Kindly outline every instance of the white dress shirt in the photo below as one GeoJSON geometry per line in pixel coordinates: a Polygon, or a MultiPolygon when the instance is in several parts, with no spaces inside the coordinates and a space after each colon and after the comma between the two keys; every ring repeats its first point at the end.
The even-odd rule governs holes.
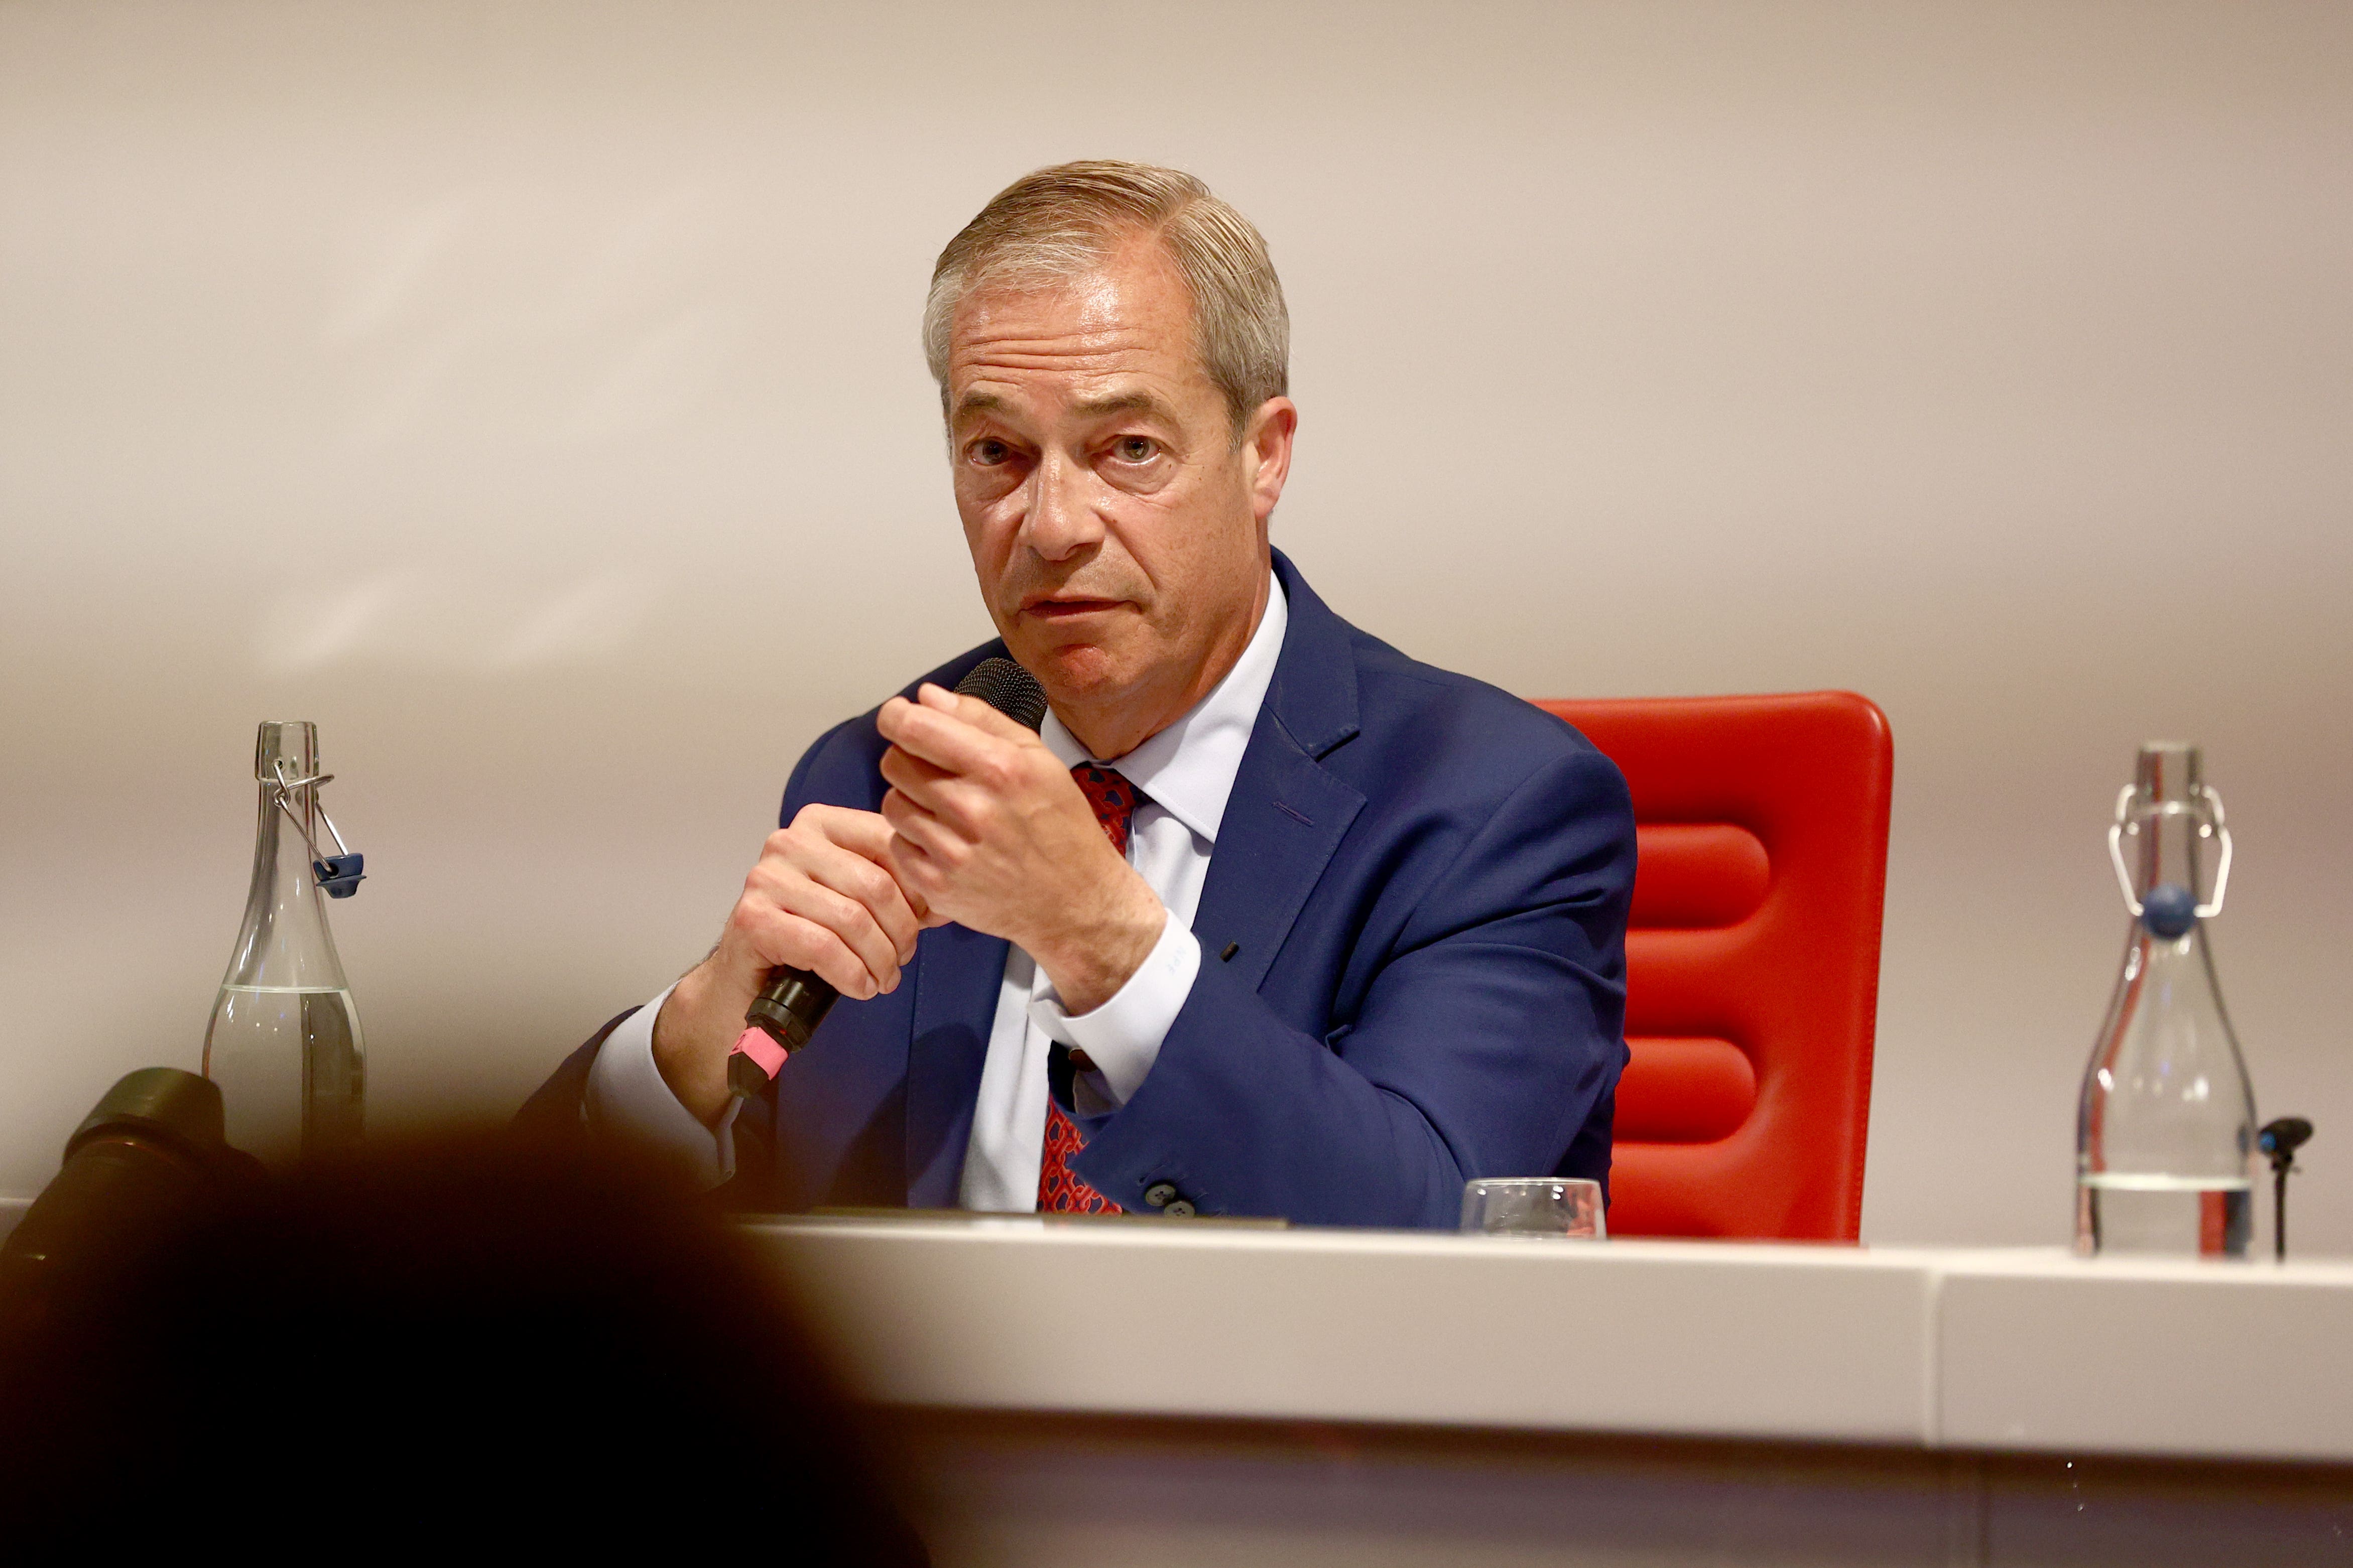
{"type": "MultiPolygon", "coordinates": [[[[984,1063],[959,1192],[962,1207],[997,1212],[1034,1211],[1048,1104],[1048,1061],[1054,1042],[1084,1051],[1094,1068],[1073,1079],[1075,1106],[1083,1115],[1115,1111],[1137,1091],[1190,992],[1201,958],[1191,929],[1225,807],[1278,660],[1287,623],[1287,603],[1279,582],[1270,581],[1269,602],[1260,625],[1233,668],[1185,715],[1114,763],[1092,758],[1050,711],[1040,729],[1041,740],[1069,767],[1087,761],[1115,767],[1145,796],[1132,821],[1127,858],[1167,910],[1165,929],[1152,953],[1114,995],[1088,1015],[1071,1016],[1030,956],[1016,945],[1009,948],[984,1063]]],[[[612,1031],[589,1073],[585,1110],[593,1126],[667,1152],[710,1186],[733,1175],[733,1103],[715,1133],[687,1110],[661,1079],[652,1055],[652,1025],[669,994],[667,989],[612,1031]]]]}

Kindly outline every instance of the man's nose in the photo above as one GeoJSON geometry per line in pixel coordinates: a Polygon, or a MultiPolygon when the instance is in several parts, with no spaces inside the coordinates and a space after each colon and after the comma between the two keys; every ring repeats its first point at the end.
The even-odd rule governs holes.
{"type": "Polygon", "coordinates": [[[1091,502],[1089,491],[1092,477],[1087,468],[1061,454],[1049,453],[1037,464],[1029,479],[1030,493],[1022,529],[1022,542],[1044,560],[1061,561],[1099,542],[1104,529],[1091,502]]]}

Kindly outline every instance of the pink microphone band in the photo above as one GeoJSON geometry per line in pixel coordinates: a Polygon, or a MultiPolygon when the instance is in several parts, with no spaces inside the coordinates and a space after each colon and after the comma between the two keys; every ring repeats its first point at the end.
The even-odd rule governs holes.
{"type": "Polygon", "coordinates": [[[756,1064],[767,1079],[774,1079],[787,1058],[787,1054],[766,1031],[757,1026],[750,1026],[745,1029],[735,1044],[731,1054],[747,1057],[756,1064]]]}

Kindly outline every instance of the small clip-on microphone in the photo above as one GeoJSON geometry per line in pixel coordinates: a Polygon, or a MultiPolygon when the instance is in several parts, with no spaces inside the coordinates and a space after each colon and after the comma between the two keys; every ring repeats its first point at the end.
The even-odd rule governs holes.
{"type": "MultiPolygon", "coordinates": [[[[839,996],[838,989],[814,973],[781,965],[746,1012],[746,1027],[727,1059],[730,1094],[744,1100],[758,1095],[774,1079],[789,1056],[805,1046],[839,996]]],[[[1048,705],[1044,689],[1031,674],[1008,658],[993,657],[979,663],[956,686],[958,695],[976,696],[1034,732],[1042,724],[1048,705]]]]}
{"type": "Polygon", "coordinates": [[[2285,1205],[2288,1175],[2294,1171],[2295,1152],[2311,1138],[2315,1128],[2307,1119],[2284,1116],[2264,1125],[2258,1137],[2259,1147],[2268,1156],[2274,1179],[2274,1225],[2275,1261],[2284,1261],[2286,1246],[2285,1205]]]}

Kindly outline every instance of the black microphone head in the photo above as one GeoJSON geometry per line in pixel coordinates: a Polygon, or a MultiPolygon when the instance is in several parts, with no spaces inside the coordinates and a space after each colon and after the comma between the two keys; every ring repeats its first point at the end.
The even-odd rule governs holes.
{"type": "Polygon", "coordinates": [[[2291,1157],[2313,1134],[2313,1125],[2306,1118],[2283,1117],[2265,1125],[2261,1131],[2258,1142],[2264,1152],[2277,1158],[2291,1157]]]}
{"type": "Polygon", "coordinates": [[[1030,672],[1008,658],[991,657],[975,667],[956,686],[957,694],[976,696],[1032,731],[1039,730],[1048,709],[1048,699],[1042,686],[1030,672]]]}

